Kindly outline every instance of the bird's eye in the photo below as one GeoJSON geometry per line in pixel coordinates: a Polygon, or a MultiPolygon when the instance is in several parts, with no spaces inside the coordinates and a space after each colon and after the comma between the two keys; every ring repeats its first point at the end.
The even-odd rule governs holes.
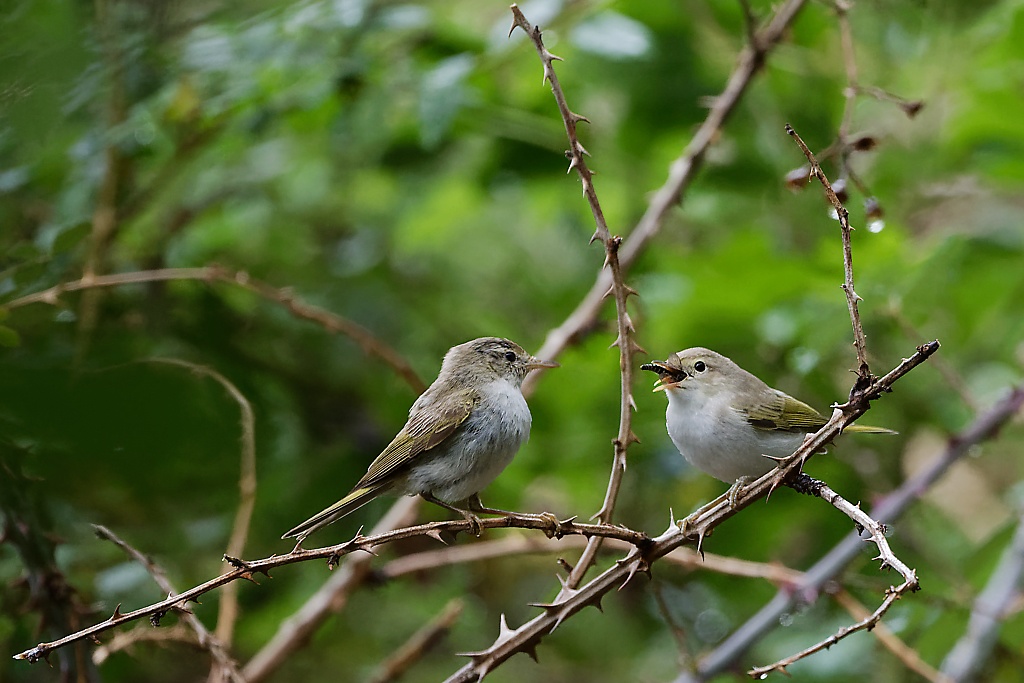
{"type": "Polygon", "coordinates": [[[504,354],[505,359],[509,362],[513,362],[517,359],[517,355],[513,352],[509,351],[504,354]]]}
{"type": "Polygon", "coordinates": [[[698,361],[693,365],[695,372],[704,372],[707,368],[706,364],[702,361],[698,361]]]}

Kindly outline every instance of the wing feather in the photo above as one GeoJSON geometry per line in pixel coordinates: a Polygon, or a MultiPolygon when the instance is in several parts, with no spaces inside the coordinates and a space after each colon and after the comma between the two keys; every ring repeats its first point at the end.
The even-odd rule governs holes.
{"type": "Polygon", "coordinates": [[[412,414],[406,424],[393,440],[373,462],[366,473],[355,486],[354,490],[378,484],[403,467],[418,455],[435,447],[452,434],[466,419],[479,402],[479,396],[472,390],[468,389],[453,395],[440,405],[432,404],[430,410],[419,410],[412,414]]]}
{"type": "Polygon", "coordinates": [[[765,394],[760,404],[748,410],[741,410],[750,425],[758,429],[767,431],[810,432],[816,431],[827,422],[826,418],[810,406],[782,392],[773,390],[765,394]]]}

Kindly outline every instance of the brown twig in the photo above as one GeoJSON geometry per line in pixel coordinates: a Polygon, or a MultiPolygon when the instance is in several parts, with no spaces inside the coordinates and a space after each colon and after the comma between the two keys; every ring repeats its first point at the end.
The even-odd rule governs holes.
{"type": "Polygon", "coordinates": [[[114,634],[108,642],[96,647],[93,653],[93,663],[99,665],[106,661],[111,655],[121,651],[128,650],[138,643],[166,644],[171,643],[182,643],[199,649],[203,649],[193,629],[183,624],[176,624],[167,628],[155,629],[151,626],[139,624],[134,628],[114,634]]]}
{"type": "Polygon", "coordinates": [[[12,309],[35,303],[58,305],[64,293],[91,289],[152,282],[192,280],[209,283],[220,282],[239,287],[284,307],[295,317],[317,323],[331,332],[343,334],[357,343],[366,354],[377,358],[390,367],[419,395],[427,387],[408,362],[396,351],[360,325],[326,310],[309,304],[296,297],[289,289],[276,287],[251,277],[245,271],[231,271],[216,264],[200,268],[172,268],[94,276],[87,275],[77,280],[59,284],[42,291],[20,297],[3,304],[0,308],[12,309]]]}
{"type": "MultiPolygon", "coordinates": [[[[611,295],[615,300],[617,333],[613,346],[619,347],[620,379],[620,415],[617,435],[613,442],[613,459],[609,481],[601,508],[592,518],[603,524],[611,524],[627,460],[627,452],[630,445],[638,440],[632,429],[632,414],[636,406],[632,391],[633,358],[636,353],[644,351],[634,341],[635,330],[627,309],[627,298],[636,291],[626,285],[618,254],[622,239],[612,235],[607,225],[593,182],[593,174],[587,165],[585,158],[588,154],[578,139],[577,124],[588,119],[570,110],[552,63],[560,59],[545,48],[540,29],[528,21],[516,4],[512,4],[511,9],[513,17],[513,30],[518,27],[529,36],[543,64],[544,80],[549,83],[565,128],[570,147],[567,153],[570,159],[569,171],[575,169],[583,187],[583,193],[590,207],[596,226],[591,242],[600,241],[604,247],[605,255],[602,271],[607,269],[612,280],[606,296],[611,295]]],[[[578,585],[594,562],[603,540],[601,537],[592,537],[582,555],[575,565],[566,583],[566,590],[572,590],[578,585]]]]}
{"type": "MultiPolygon", "coordinates": [[[[620,268],[625,273],[642,253],[650,241],[659,233],[667,215],[678,205],[693,179],[702,167],[707,151],[719,137],[722,127],[738,105],[756,73],[761,69],[771,51],[780,43],[807,0],[786,0],[776,11],[764,27],[756,32],[757,39],[743,49],[723,91],[717,96],[705,119],[681,155],[671,164],[666,182],[654,193],[644,214],[629,233],[618,254],[620,268]]],[[[537,353],[538,357],[555,358],[568,346],[593,329],[607,292],[612,285],[611,272],[602,268],[591,288],[563,323],[549,331],[543,344],[537,353]]],[[[529,393],[537,380],[528,378],[524,384],[524,392],[529,393]]]]}
{"type": "MultiPolygon", "coordinates": [[[[237,664],[228,652],[224,644],[190,611],[184,608],[184,602],[174,601],[174,597],[178,595],[162,568],[145,555],[136,549],[103,525],[92,525],[97,537],[111,542],[118,546],[125,554],[145,568],[160,588],[168,594],[168,599],[163,602],[171,602],[166,609],[152,612],[159,619],[167,611],[173,609],[181,613],[191,629],[195,632],[199,646],[209,653],[226,678],[237,683],[247,683],[240,671],[237,664]]],[[[115,610],[113,619],[119,614],[119,606],[115,610]]],[[[15,659],[24,658],[16,655],[15,659]]],[[[30,661],[34,661],[31,657],[27,657],[30,661]]],[[[45,657],[46,653],[40,655],[45,657]]]]}
{"type": "Polygon", "coordinates": [[[857,371],[858,381],[854,386],[854,392],[871,381],[871,375],[867,360],[866,339],[859,313],[858,302],[863,300],[855,293],[851,241],[851,228],[849,220],[849,214],[837,196],[815,156],[791,125],[787,123],[785,129],[802,151],[810,166],[810,175],[817,178],[823,186],[827,198],[834,208],[840,222],[843,252],[844,272],[844,281],[842,288],[845,293],[853,329],[854,341],[859,366],[857,371]]]}
{"type": "MultiPolygon", "coordinates": [[[[350,595],[368,576],[373,555],[369,551],[359,555],[347,557],[342,567],[335,570],[327,581],[292,615],[282,621],[274,635],[245,665],[243,672],[249,683],[258,683],[268,678],[285,662],[291,654],[308,643],[316,629],[333,614],[342,610],[350,595]]],[[[420,499],[408,497],[398,500],[377,523],[371,532],[371,537],[411,524],[419,507],[420,499]]]]}
{"type": "Polygon", "coordinates": [[[799,471],[803,462],[837,437],[841,431],[870,407],[869,402],[889,391],[897,380],[932,355],[940,347],[936,341],[918,347],[918,351],[883,377],[875,379],[864,389],[855,393],[848,403],[837,407],[828,423],[808,439],[786,462],[740,491],[733,501],[726,494],[705,506],[647,544],[637,546],[624,558],[579,588],[571,591],[562,590],[552,603],[540,605],[544,612],[516,629],[511,629],[503,622],[496,640],[486,649],[468,654],[472,661],[447,678],[447,683],[466,683],[479,680],[516,653],[523,652],[534,654],[538,644],[564,621],[588,606],[599,606],[602,596],[632,579],[638,573],[647,572],[653,562],[681,546],[699,542],[713,529],[767,494],[780,483],[799,471]]]}
{"type": "MultiPolygon", "coordinates": [[[[226,551],[227,555],[237,557],[244,555],[251,520],[255,505],[257,482],[256,468],[255,419],[251,404],[236,386],[220,373],[208,367],[173,358],[153,358],[148,361],[182,367],[198,375],[209,377],[221,385],[238,405],[240,412],[241,440],[239,482],[240,497],[226,551]]],[[[238,584],[233,583],[225,586],[219,604],[218,620],[215,631],[217,638],[224,647],[230,647],[238,614],[238,584]]]]}
{"type": "Polygon", "coordinates": [[[461,615],[464,605],[461,599],[457,598],[449,601],[439,614],[415,633],[397,650],[383,662],[369,679],[370,683],[389,683],[398,679],[433,648],[451,629],[461,615]]]}
{"type": "Polygon", "coordinates": [[[848,0],[835,0],[834,4],[839,28],[842,51],[847,84],[843,91],[844,103],[843,111],[838,133],[838,139],[837,143],[839,164],[839,178],[845,179],[851,176],[849,165],[850,150],[849,146],[850,132],[853,121],[854,107],[858,92],[858,72],[853,37],[848,15],[850,7],[848,0]]]}
{"type": "MultiPolygon", "coordinates": [[[[471,530],[471,523],[466,520],[427,523],[366,536],[359,533],[345,543],[309,550],[297,547],[288,553],[250,561],[225,556],[232,569],[186,591],[173,595],[162,601],[125,613],[117,609],[108,619],[52,642],[40,644],[14,656],[15,659],[35,662],[57,649],[123,624],[154,615],[162,615],[228,583],[242,579],[255,582],[255,574],[268,575],[271,569],[312,560],[328,560],[332,567],[342,558],[358,551],[370,553],[374,547],[409,538],[426,536],[443,540],[444,535],[471,530]]],[[[587,537],[597,535],[620,539],[638,547],[646,547],[652,541],[645,533],[618,526],[578,523],[571,519],[559,521],[548,516],[517,513],[511,513],[504,516],[480,520],[483,529],[508,528],[536,529],[553,536],[580,535],[587,537]]]]}

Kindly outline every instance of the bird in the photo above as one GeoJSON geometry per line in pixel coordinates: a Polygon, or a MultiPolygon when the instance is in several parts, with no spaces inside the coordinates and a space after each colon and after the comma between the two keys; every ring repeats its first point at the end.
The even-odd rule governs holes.
{"type": "Polygon", "coordinates": [[[371,464],[366,473],[343,498],[285,533],[282,538],[297,538],[297,546],[313,532],[349,514],[384,493],[415,495],[461,515],[469,522],[476,535],[480,536],[481,522],[475,512],[503,515],[504,511],[484,508],[478,494],[503,471],[529,436],[532,416],[520,387],[530,370],[558,367],[558,363],[539,359],[531,355],[515,342],[499,337],[482,337],[452,347],[445,355],[437,378],[413,403],[406,423],[390,443],[371,464]]]}
{"type": "MultiPolygon", "coordinates": [[[[827,418],[810,406],[770,386],[723,355],[702,346],[678,351],[665,360],[642,364],[641,369],[658,374],[654,392],[663,391],[667,397],[666,424],[670,438],[683,457],[696,468],[735,487],[740,487],[774,469],[778,460],[790,455],[798,449],[808,434],[812,434],[826,424],[827,418]]],[[[885,428],[854,424],[846,427],[845,432],[879,433],[896,434],[885,428]]]]}

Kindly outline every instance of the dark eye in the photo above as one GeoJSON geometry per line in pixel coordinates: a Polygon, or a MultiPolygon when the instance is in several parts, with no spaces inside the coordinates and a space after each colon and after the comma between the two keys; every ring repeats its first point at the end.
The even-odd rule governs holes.
{"type": "Polygon", "coordinates": [[[513,352],[509,351],[504,354],[505,359],[509,362],[513,362],[517,359],[517,355],[513,352]]]}
{"type": "Polygon", "coordinates": [[[702,361],[695,362],[693,367],[696,372],[704,372],[707,368],[706,364],[702,361]]]}

